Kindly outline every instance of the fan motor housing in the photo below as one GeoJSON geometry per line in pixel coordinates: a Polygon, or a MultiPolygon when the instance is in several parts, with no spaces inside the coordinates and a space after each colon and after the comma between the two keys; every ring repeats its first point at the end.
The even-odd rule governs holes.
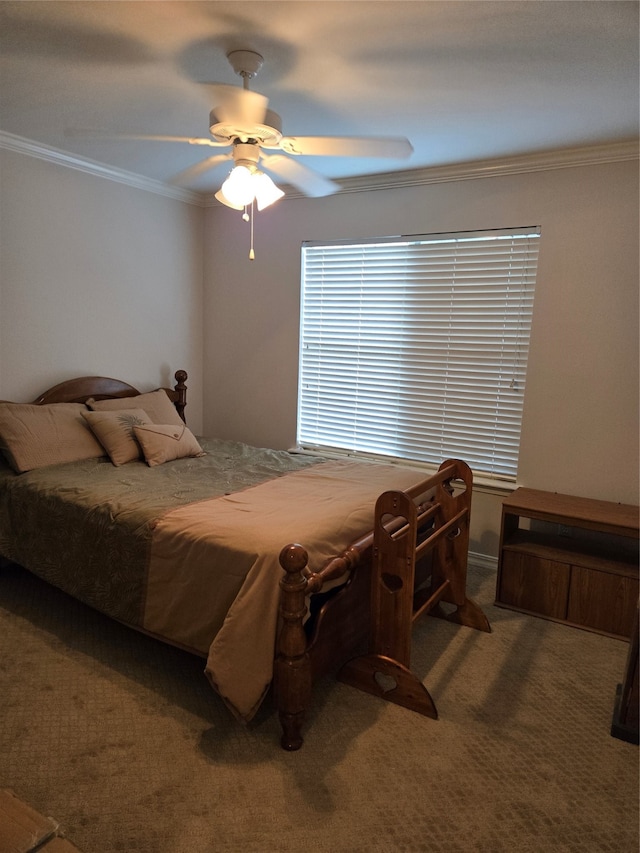
{"type": "Polygon", "coordinates": [[[256,124],[250,127],[244,127],[219,121],[214,108],[210,113],[210,132],[215,140],[224,144],[232,144],[236,139],[245,142],[252,139],[267,147],[277,147],[282,137],[282,122],[280,116],[271,110],[266,110],[265,124],[256,124]]]}

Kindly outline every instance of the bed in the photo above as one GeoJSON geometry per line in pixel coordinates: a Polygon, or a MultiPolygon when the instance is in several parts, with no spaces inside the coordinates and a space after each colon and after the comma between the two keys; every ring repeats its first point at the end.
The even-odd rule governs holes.
{"type": "Polygon", "coordinates": [[[271,688],[282,726],[281,746],[292,751],[302,746],[302,729],[316,679],[346,664],[344,680],[403,705],[402,692],[412,693],[408,647],[412,618],[425,612],[482,630],[490,630],[484,614],[466,595],[466,564],[472,483],[469,468],[460,460],[446,460],[437,474],[427,478],[423,469],[278,451],[193,435],[186,423],[187,373],[177,370],[175,386],[142,393],[126,382],[104,377],[81,377],[58,384],[29,404],[0,402],[0,558],[16,563],[96,609],[132,627],[205,658],[205,675],[236,719],[249,723],[271,688]],[[397,690],[378,687],[384,666],[391,666],[397,690]],[[390,600],[382,609],[374,578],[390,600]],[[367,672],[357,663],[368,641],[367,672]]]}

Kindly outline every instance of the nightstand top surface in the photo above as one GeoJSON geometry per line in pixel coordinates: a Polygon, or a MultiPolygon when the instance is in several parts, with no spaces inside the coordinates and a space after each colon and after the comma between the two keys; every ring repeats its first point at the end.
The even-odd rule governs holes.
{"type": "Polygon", "coordinates": [[[631,505],[567,495],[526,488],[519,488],[503,501],[503,513],[549,521],[554,523],[572,525],[635,538],[639,537],[639,507],[631,505]]]}

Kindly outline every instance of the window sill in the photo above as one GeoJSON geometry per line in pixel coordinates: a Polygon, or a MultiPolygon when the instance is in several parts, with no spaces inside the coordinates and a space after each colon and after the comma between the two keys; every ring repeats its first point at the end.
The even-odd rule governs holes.
{"type": "MultiPolygon", "coordinates": [[[[288,449],[290,453],[336,459],[343,459],[355,461],[364,461],[381,464],[390,464],[402,467],[409,467],[424,470],[426,476],[437,473],[438,467],[417,461],[403,459],[362,454],[355,454],[314,450],[300,447],[293,447],[288,449]]],[[[500,480],[492,478],[473,472],[473,488],[475,492],[505,497],[509,495],[519,487],[516,482],[500,480]]]]}

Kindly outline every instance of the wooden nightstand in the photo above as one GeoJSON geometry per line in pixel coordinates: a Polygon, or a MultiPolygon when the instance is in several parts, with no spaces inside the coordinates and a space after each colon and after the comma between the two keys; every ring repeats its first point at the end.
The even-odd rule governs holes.
{"type": "Polygon", "coordinates": [[[639,584],[638,557],[639,507],[582,498],[524,488],[520,488],[503,501],[496,599],[496,605],[628,640],[631,633],[638,600],[639,584]]]}

